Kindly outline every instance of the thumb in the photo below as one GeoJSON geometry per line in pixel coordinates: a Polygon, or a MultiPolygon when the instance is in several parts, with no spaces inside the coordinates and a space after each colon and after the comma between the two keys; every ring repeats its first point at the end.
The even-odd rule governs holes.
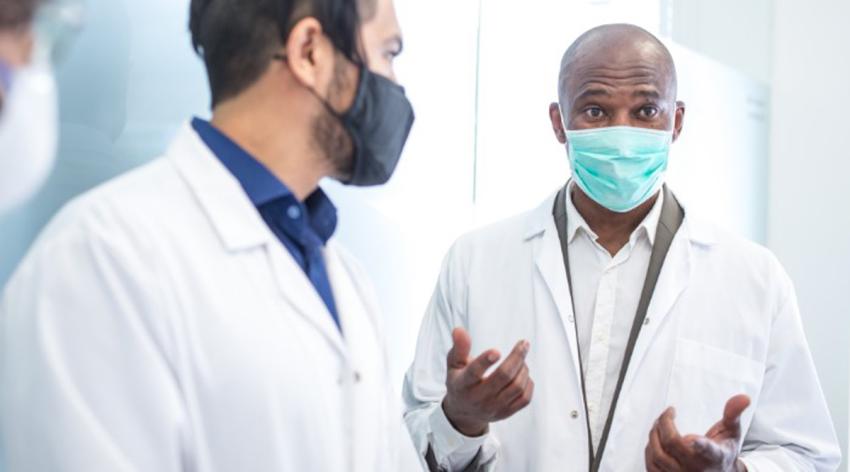
{"type": "Polygon", "coordinates": [[[457,369],[465,367],[467,365],[471,347],[471,339],[467,331],[462,328],[455,328],[452,333],[453,345],[447,356],[448,369],[457,369]]]}
{"type": "Polygon", "coordinates": [[[724,411],[722,423],[727,430],[736,434],[740,431],[740,417],[745,410],[750,406],[751,400],[747,395],[736,395],[727,401],[724,411]]]}

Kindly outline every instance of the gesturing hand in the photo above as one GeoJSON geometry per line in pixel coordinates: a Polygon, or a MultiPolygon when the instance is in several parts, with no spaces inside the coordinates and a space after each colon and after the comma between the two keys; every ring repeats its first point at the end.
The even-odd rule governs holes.
{"type": "Polygon", "coordinates": [[[452,332],[454,346],[447,355],[447,376],[446,383],[447,391],[442,407],[448,419],[458,431],[468,436],[480,436],[486,432],[489,423],[509,417],[529,404],[533,394],[534,384],[529,375],[529,369],[524,361],[530,345],[527,341],[519,341],[510,354],[498,368],[485,378],[485,372],[501,358],[499,352],[491,349],[483,353],[474,360],[470,360],[471,338],[463,328],[457,328],[452,332]]]}
{"type": "Polygon", "coordinates": [[[674,422],[676,410],[669,408],[659,417],[650,433],[649,442],[645,450],[646,467],[649,472],[662,471],[737,472],[746,471],[746,468],[738,458],[738,448],[741,438],[740,415],[750,406],[750,399],[745,395],[737,395],[728,400],[721,420],[709,429],[705,436],[693,435],[681,436],[677,430],[674,422]]]}

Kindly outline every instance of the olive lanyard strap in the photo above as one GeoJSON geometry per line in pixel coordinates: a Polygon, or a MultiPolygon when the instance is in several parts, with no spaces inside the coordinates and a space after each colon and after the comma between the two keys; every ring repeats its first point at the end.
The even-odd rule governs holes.
{"type": "MultiPolygon", "coordinates": [[[[588,438],[590,463],[590,471],[595,472],[599,470],[613,420],[616,407],[637,340],[647,315],[647,311],[665,259],[674,237],[684,220],[684,211],[666,185],[663,188],[664,195],[660,218],[643,288],[628,340],[609,412],[598,447],[598,451],[594,455],[589,415],[587,411],[587,400],[582,360],[579,348],[579,363],[582,392],[588,438]]],[[[568,245],[566,201],[570,182],[556,196],[553,214],[560,241],[569,290],[571,295],[574,320],[576,316],[574,299],[572,295],[572,281],[569,260],[568,245]]],[[[576,337],[578,341],[578,324],[575,320],[576,337]]]]}

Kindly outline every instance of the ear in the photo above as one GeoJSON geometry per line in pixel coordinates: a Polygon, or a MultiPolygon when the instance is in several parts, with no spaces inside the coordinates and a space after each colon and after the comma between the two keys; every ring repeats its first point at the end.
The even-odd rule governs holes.
{"type": "Polygon", "coordinates": [[[559,143],[564,144],[567,142],[561,113],[559,104],[556,102],[552,102],[549,107],[549,114],[554,134],[559,143]]]}
{"type": "Polygon", "coordinates": [[[323,34],[323,30],[320,22],[311,16],[298,21],[292,29],[284,46],[288,65],[295,78],[305,86],[314,90],[324,90],[327,79],[330,75],[334,64],[333,49],[323,34]]]}
{"type": "Polygon", "coordinates": [[[686,107],[685,103],[681,101],[676,101],[676,108],[674,120],[673,139],[674,143],[679,137],[683,129],[684,119],[685,115],[686,107]]]}

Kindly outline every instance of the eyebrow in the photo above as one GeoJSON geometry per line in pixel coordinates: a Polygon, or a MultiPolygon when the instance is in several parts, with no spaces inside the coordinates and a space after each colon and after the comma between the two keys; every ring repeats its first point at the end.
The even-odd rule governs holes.
{"type": "MultiPolygon", "coordinates": [[[[574,101],[576,102],[593,97],[600,96],[612,96],[611,92],[602,88],[588,88],[577,96],[574,101]]],[[[654,99],[660,99],[661,95],[657,90],[651,89],[653,90],[637,90],[632,93],[632,97],[642,97],[654,99]]]]}
{"type": "Polygon", "coordinates": [[[575,101],[579,101],[588,98],[598,96],[610,96],[612,95],[608,90],[600,88],[588,88],[578,95],[575,99],[575,101]]]}
{"type": "Polygon", "coordinates": [[[632,93],[633,97],[643,97],[657,99],[661,99],[661,94],[656,90],[639,90],[632,93]]]}

